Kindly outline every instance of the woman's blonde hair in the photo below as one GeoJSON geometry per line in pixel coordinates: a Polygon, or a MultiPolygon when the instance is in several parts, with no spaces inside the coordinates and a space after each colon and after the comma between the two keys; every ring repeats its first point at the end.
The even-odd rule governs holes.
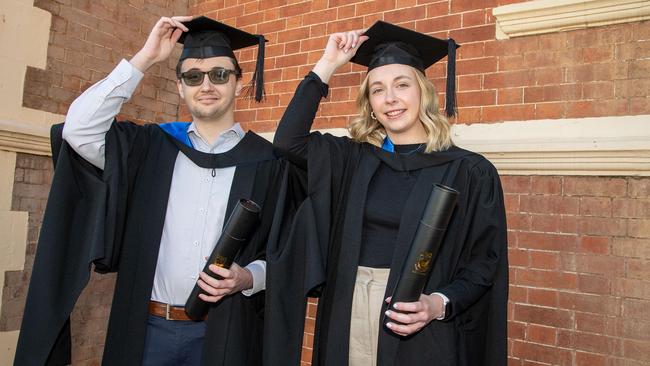
{"type": "MultiPolygon", "coordinates": [[[[427,140],[425,152],[439,151],[448,149],[452,144],[451,133],[451,127],[445,116],[438,110],[438,100],[433,83],[421,72],[417,69],[413,68],[421,92],[419,114],[420,121],[423,125],[427,135],[427,140]]],[[[381,146],[386,135],[386,131],[378,120],[371,118],[371,114],[372,110],[369,99],[369,80],[368,73],[361,85],[356,101],[357,108],[359,115],[352,120],[348,128],[350,135],[353,140],[360,142],[367,142],[377,146],[381,146]]]]}

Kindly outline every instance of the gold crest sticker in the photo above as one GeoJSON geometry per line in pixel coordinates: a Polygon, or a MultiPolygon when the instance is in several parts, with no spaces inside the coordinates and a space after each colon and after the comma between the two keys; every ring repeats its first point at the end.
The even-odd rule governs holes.
{"type": "Polygon", "coordinates": [[[223,256],[218,255],[215,259],[213,263],[214,264],[219,267],[224,267],[225,263],[227,262],[227,258],[223,256]]]}
{"type": "Polygon", "coordinates": [[[413,273],[422,274],[426,274],[426,273],[429,268],[431,264],[432,258],[432,252],[425,251],[420,254],[417,261],[415,262],[414,266],[413,273]]]}

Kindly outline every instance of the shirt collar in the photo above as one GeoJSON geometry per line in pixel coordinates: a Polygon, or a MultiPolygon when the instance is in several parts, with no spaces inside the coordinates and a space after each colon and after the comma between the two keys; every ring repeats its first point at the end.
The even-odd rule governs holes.
{"type": "MultiPolygon", "coordinates": [[[[239,123],[235,123],[234,125],[220,133],[220,137],[237,137],[241,140],[245,135],[244,131],[239,123]]],[[[188,136],[194,135],[205,142],[204,138],[200,134],[194,122],[189,125],[187,132],[188,136]]]]}

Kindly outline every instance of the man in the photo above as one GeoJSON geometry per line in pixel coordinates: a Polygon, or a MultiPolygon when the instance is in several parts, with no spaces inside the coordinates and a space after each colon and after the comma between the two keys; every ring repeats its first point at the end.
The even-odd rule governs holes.
{"type": "Polygon", "coordinates": [[[274,206],[273,191],[279,168],[270,144],[252,132],[245,133],[234,119],[234,101],[242,92],[241,70],[232,50],[258,44],[258,67],[254,75],[253,86],[258,102],[262,96],[262,67],[264,38],[246,33],[207,18],[173,17],[159,19],[143,47],[130,61],[123,60],[109,76],[84,92],[70,107],[63,130],[64,143],[61,149],[51,193],[44,221],[15,361],[16,365],[70,362],[65,351],[60,359],[61,344],[65,347],[66,321],[78,296],[88,279],[88,266],[92,260],[99,272],[118,271],[103,359],[105,365],[239,365],[260,363],[264,299],[258,292],[265,288],[264,250],[274,206]],[[177,68],[178,92],[192,114],[192,122],[142,126],[114,121],[123,102],[129,99],[145,72],[156,63],[167,60],[177,41],[185,44],[177,68]],[[211,265],[210,270],[222,278],[214,278],[201,271],[220,236],[225,221],[238,199],[250,199],[264,207],[257,233],[240,252],[229,270],[211,265]],[[207,320],[191,321],[182,308],[196,283],[206,292],[198,297],[212,304],[207,320]]]}

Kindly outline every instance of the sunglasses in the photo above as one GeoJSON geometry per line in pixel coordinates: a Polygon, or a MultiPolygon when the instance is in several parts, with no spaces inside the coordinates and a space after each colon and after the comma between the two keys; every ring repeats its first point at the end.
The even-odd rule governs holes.
{"type": "Polygon", "coordinates": [[[202,84],[204,80],[204,76],[207,74],[209,79],[212,84],[226,84],[229,80],[229,76],[232,74],[239,77],[239,73],[235,70],[233,70],[217,67],[207,71],[203,71],[194,69],[181,73],[180,77],[184,82],[188,86],[198,86],[202,84]]]}

